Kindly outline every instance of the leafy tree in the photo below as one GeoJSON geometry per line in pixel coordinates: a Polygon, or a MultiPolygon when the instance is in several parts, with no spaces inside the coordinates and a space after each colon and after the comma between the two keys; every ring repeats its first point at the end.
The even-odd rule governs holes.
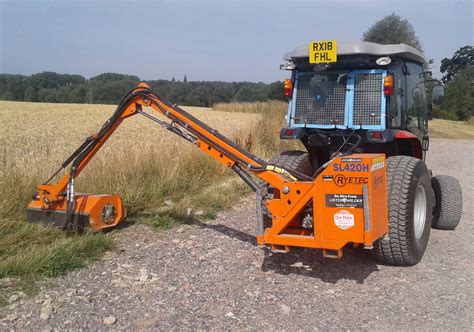
{"type": "Polygon", "coordinates": [[[422,46],[420,40],[416,35],[413,27],[407,20],[402,18],[394,13],[391,14],[384,17],[369,28],[363,35],[363,41],[385,44],[393,44],[404,43],[414,47],[422,52],[422,46]]]}
{"type": "Polygon", "coordinates": [[[48,102],[52,103],[56,102],[56,90],[54,89],[43,88],[39,90],[37,96],[38,101],[43,102],[48,102]]]}
{"type": "Polygon", "coordinates": [[[65,103],[68,102],[68,94],[69,92],[67,87],[62,87],[60,88],[55,90],[55,102],[61,103],[65,103]]]}
{"type": "Polygon", "coordinates": [[[469,45],[459,48],[461,49],[457,50],[451,59],[445,58],[441,59],[441,64],[440,71],[445,75],[441,78],[445,84],[451,81],[459,71],[470,66],[474,66],[474,47],[469,45]]]}
{"type": "Polygon", "coordinates": [[[31,102],[36,101],[36,92],[33,86],[28,86],[25,91],[24,97],[24,101],[28,101],[31,102]]]}
{"type": "Polygon", "coordinates": [[[444,100],[441,110],[441,115],[442,117],[454,120],[466,120],[473,116],[474,116],[474,65],[461,70],[452,81],[449,82],[446,89],[444,100]]]}
{"type": "Polygon", "coordinates": [[[86,98],[86,96],[88,89],[87,85],[83,84],[81,84],[73,87],[69,90],[68,97],[68,101],[66,102],[75,103],[87,103],[88,101],[86,98]]]}
{"type": "Polygon", "coordinates": [[[13,96],[11,92],[9,91],[5,91],[0,95],[0,99],[5,100],[13,100],[13,96]]]}
{"type": "Polygon", "coordinates": [[[279,100],[284,100],[284,86],[283,82],[278,81],[270,84],[269,83],[268,90],[269,88],[268,95],[268,99],[279,100]]]}
{"type": "Polygon", "coordinates": [[[106,82],[124,80],[139,82],[140,82],[140,78],[136,76],[132,75],[127,75],[115,73],[103,73],[101,74],[91,78],[90,81],[93,82],[106,82]]]}

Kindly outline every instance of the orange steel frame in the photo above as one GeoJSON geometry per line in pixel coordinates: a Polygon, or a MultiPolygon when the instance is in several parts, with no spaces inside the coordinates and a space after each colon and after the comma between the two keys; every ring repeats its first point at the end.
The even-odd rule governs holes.
{"type": "MultiPolygon", "coordinates": [[[[317,187],[323,184],[317,181],[295,181],[284,175],[273,171],[262,169],[263,165],[227,142],[220,135],[216,135],[216,131],[203,127],[199,121],[194,121],[177,110],[174,105],[170,106],[150,91],[146,84],[141,83],[135,92],[144,92],[143,94],[134,96],[132,100],[127,103],[125,110],[106,133],[88,154],[84,157],[75,170],[74,177],[77,177],[107,140],[125,119],[140,113],[142,107],[150,107],[159,113],[172,120],[179,120],[178,124],[181,128],[190,129],[197,133],[196,144],[198,148],[228,168],[236,166],[242,166],[246,168],[252,173],[271,185],[277,193],[282,193],[284,188],[290,191],[285,196],[286,202],[291,201],[291,204],[286,204],[278,199],[269,199],[268,207],[273,216],[272,227],[266,229],[261,233],[257,235],[257,243],[261,245],[266,244],[281,245],[286,249],[291,246],[319,248],[333,250],[339,250],[345,243],[339,241],[333,242],[308,236],[309,231],[301,228],[293,234],[279,234],[289,226],[308,205],[314,199],[317,192],[317,187]]],[[[66,197],[64,193],[68,187],[69,175],[67,172],[57,183],[38,185],[38,204],[41,209],[64,209],[66,197]]],[[[368,236],[364,242],[369,247],[375,239],[368,236]]],[[[382,227],[381,233],[385,233],[387,227],[382,227]]],[[[386,216],[383,224],[387,224],[386,216]]]]}

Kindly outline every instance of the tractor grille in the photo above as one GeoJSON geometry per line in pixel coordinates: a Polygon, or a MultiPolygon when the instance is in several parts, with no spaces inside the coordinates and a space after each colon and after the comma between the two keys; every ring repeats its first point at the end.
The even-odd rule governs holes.
{"type": "Polygon", "coordinates": [[[348,127],[369,126],[383,126],[381,119],[383,91],[383,72],[373,73],[362,73],[358,72],[332,73],[328,72],[298,76],[293,117],[294,123],[299,124],[319,126],[335,126],[348,127]]]}
{"type": "Polygon", "coordinates": [[[382,83],[382,74],[355,74],[354,91],[354,105],[352,119],[354,125],[380,125],[382,89],[381,85],[382,83]]]}
{"type": "Polygon", "coordinates": [[[344,121],[346,94],[347,75],[341,75],[334,74],[330,75],[325,75],[303,76],[299,78],[296,99],[295,118],[295,122],[299,123],[325,125],[343,125],[344,121]]]}

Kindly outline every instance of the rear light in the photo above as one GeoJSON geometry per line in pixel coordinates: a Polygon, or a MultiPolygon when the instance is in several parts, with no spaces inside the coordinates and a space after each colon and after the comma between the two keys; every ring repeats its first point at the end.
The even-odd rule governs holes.
{"type": "Polygon", "coordinates": [[[393,94],[393,89],[394,91],[393,84],[393,75],[386,75],[384,79],[384,94],[385,96],[389,96],[393,94]]]}
{"type": "Polygon", "coordinates": [[[285,132],[285,136],[293,136],[294,132],[292,129],[286,129],[285,132]]]}
{"type": "Polygon", "coordinates": [[[286,79],[284,82],[284,96],[288,98],[290,98],[292,97],[293,87],[292,80],[290,79],[286,79]]]}
{"type": "Polygon", "coordinates": [[[372,138],[377,139],[381,139],[382,137],[382,133],[378,131],[374,132],[373,131],[372,138]]]}

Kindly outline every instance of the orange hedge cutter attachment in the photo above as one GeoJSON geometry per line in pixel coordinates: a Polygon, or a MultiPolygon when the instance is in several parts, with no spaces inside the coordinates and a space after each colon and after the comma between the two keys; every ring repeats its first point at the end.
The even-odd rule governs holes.
{"type": "Polygon", "coordinates": [[[91,136],[63,163],[58,171],[44,184],[39,186],[37,191],[28,207],[28,219],[33,222],[50,223],[68,229],[81,229],[88,226],[95,230],[99,230],[116,226],[127,216],[121,197],[113,195],[79,194],[74,189],[75,179],[120,124],[128,117],[140,114],[157,123],[164,128],[193,143],[202,151],[237,173],[256,193],[257,219],[257,242],[261,245],[267,245],[276,251],[288,251],[290,247],[321,248],[326,256],[340,257],[344,246],[349,243],[360,244],[369,247],[388,231],[385,174],[385,156],[381,154],[352,154],[355,146],[343,154],[339,153],[317,170],[312,177],[291,169],[285,169],[278,165],[272,165],[253,155],[171,102],[150,90],[143,82],[125,96],[112,116],[95,135],[91,136]],[[255,176],[269,184],[272,194],[263,197],[260,187],[255,180],[255,176]],[[142,107],[150,107],[171,121],[164,121],[144,111],[142,107]],[[56,183],[49,183],[66,166],[70,170],[56,183]],[[262,213],[262,201],[266,204],[270,215],[262,213]]]}

